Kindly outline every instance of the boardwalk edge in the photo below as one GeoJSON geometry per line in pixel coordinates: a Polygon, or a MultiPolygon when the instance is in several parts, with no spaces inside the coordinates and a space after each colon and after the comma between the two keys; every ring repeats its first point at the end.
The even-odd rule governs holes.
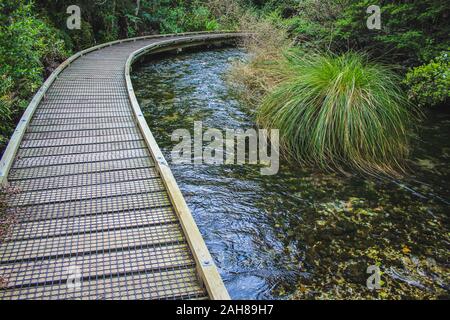
{"type": "Polygon", "coordinates": [[[200,280],[206,288],[211,299],[216,300],[229,300],[230,297],[224,285],[221,277],[197,226],[172,173],[147,123],[142,112],[134,92],[130,75],[132,65],[135,60],[142,55],[150,53],[156,49],[165,48],[195,42],[199,42],[230,39],[239,37],[243,35],[238,33],[230,33],[226,34],[222,33],[201,37],[195,37],[167,40],[152,44],[146,46],[137,50],[130,55],[125,66],[125,74],[127,89],[135,117],[139,127],[142,132],[145,141],[152,155],[156,161],[156,166],[166,187],[170,198],[183,229],[197,265],[197,268],[200,280]]]}

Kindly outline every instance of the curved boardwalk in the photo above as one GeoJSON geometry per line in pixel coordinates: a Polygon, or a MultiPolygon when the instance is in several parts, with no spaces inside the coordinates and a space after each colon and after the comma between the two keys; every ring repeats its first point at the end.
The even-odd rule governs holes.
{"type": "MultiPolygon", "coordinates": [[[[137,50],[168,38],[150,38],[115,44],[86,54],[70,63],[58,76],[39,103],[21,140],[7,177],[9,185],[20,192],[11,196],[9,210],[15,214],[17,223],[0,246],[0,274],[3,283],[0,292],[0,299],[129,299],[229,298],[227,293],[178,189],[168,174],[164,159],[154,159],[160,152],[152,143],[149,133],[139,126],[138,115],[133,104],[134,94],[129,96],[125,69],[128,57],[137,50]]],[[[192,41],[207,37],[220,38],[221,34],[207,35],[189,35],[192,41]]],[[[170,37],[177,42],[189,36],[170,37]]]]}

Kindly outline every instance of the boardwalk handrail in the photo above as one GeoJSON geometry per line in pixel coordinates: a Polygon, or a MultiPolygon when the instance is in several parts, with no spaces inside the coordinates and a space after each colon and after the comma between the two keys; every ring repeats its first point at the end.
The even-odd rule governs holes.
{"type": "MultiPolygon", "coordinates": [[[[128,94],[131,102],[134,115],[148,147],[155,160],[155,164],[161,176],[180,222],[193,255],[196,262],[199,277],[205,286],[211,299],[220,300],[229,300],[230,298],[211,256],[181,192],[171,171],[147,123],[136,98],[132,84],[130,74],[132,63],[139,57],[156,49],[169,46],[188,43],[194,41],[216,40],[224,38],[223,33],[220,37],[212,35],[207,38],[188,38],[168,40],[149,45],[139,49],[132,53],[127,60],[125,67],[125,75],[128,94]]],[[[242,34],[230,34],[230,39],[241,35],[242,34]]]]}
{"type": "Polygon", "coordinates": [[[47,91],[63,70],[76,60],[86,54],[106,47],[121,43],[154,38],[159,38],[176,37],[188,35],[215,34],[235,34],[231,31],[215,31],[211,32],[192,32],[172,34],[154,35],[136,37],[118,40],[102,44],[86,49],[75,54],[70,57],[58,66],[52,73],[36,93],[23,114],[6,148],[0,161],[0,186],[5,186],[8,182],[8,175],[20,145],[21,141],[37,107],[47,91]]]}

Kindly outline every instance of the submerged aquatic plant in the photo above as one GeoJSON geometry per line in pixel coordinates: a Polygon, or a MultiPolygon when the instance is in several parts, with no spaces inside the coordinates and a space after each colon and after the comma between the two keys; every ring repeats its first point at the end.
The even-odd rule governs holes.
{"type": "Polygon", "coordinates": [[[396,175],[404,171],[404,162],[409,150],[408,133],[417,115],[408,103],[399,85],[401,81],[395,73],[383,65],[370,62],[365,54],[352,52],[341,55],[310,53],[303,55],[297,51],[290,51],[285,55],[285,59],[275,72],[283,78],[280,84],[266,96],[258,112],[258,121],[261,125],[279,129],[282,142],[287,153],[302,164],[317,165],[322,168],[343,171],[347,168],[353,168],[366,173],[396,175]]]}

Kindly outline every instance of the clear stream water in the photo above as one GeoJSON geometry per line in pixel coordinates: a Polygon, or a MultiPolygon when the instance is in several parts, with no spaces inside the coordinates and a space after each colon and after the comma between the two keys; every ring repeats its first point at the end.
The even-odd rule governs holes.
{"type": "Polygon", "coordinates": [[[448,188],[450,148],[450,113],[430,112],[414,139],[414,149],[411,158],[409,174],[401,180],[377,179],[318,172],[282,162],[279,174],[272,176],[261,176],[257,166],[215,165],[176,165],[171,163],[170,151],[176,143],[171,141],[171,133],[176,129],[185,128],[192,133],[194,121],[203,121],[203,127],[243,129],[256,127],[251,112],[234,97],[224,78],[232,60],[245,58],[245,53],[237,49],[221,49],[212,51],[183,54],[141,63],[133,71],[133,82],[138,99],[151,129],[169,163],[232,298],[238,299],[341,298],[449,298],[449,223],[450,193],[448,188]],[[380,291],[369,291],[366,286],[368,265],[378,265],[382,271],[380,291]]]}

